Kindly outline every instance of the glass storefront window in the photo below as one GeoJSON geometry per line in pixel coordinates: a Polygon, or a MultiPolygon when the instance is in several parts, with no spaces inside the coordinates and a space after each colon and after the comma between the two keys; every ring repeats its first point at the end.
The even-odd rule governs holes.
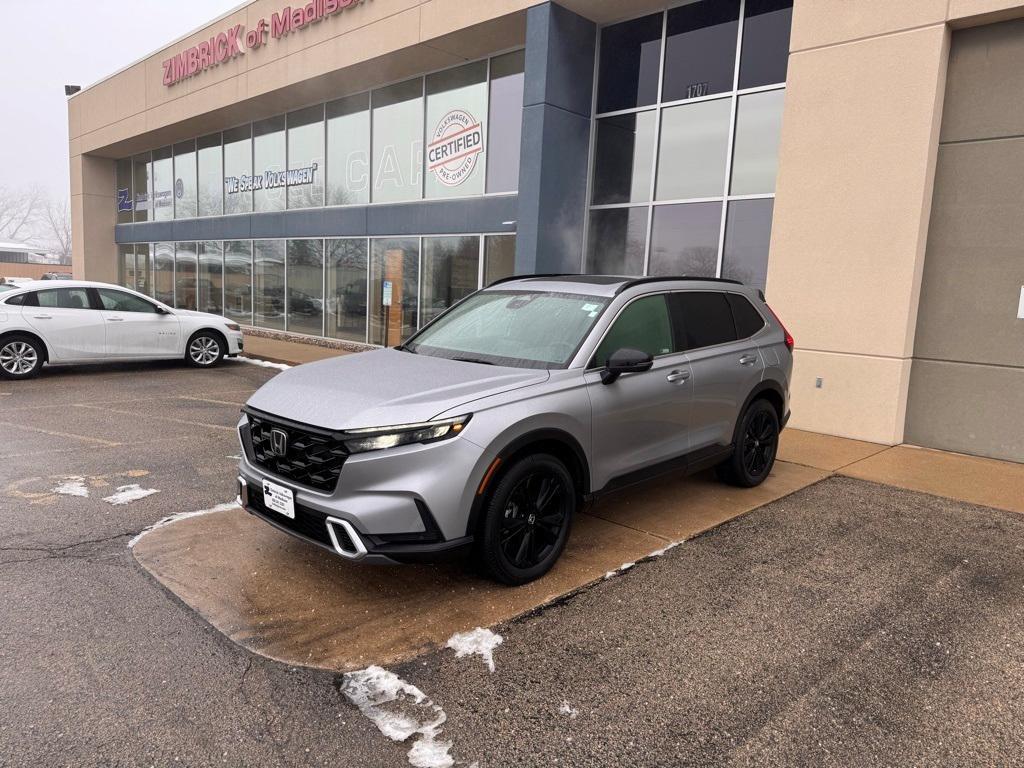
{"type": "Polygon", "coordinates": [[[197,139],[198,215],[203,217],[223,214],[224,171],[221,135],[219,133],[197,139]]]}
{"type": "Polygon", "coordinates": [[[488,93],[486,60],[429,75],[426,79],[426,128],[427,146],[423,156],[427,198],[441,198],[483,194],[486,157],[485,145],[488,93]]]}
{"type": "Polygon", "coordinates": [[[224,314],[223,299],[223,248],[220,241],[204,241],[197,244],[198,254],[198,310],[220,315],[224,314]]]}
{"type": "Polygon", "coordinates": [[[196,242],[178,242],[175,249],[175,307],[180,309],[197,310],[197,259],[196,242]]]}
{"type": "Polygon", "coordinates": [[[739,87],[743,89],[785,82],[787,73],[793,0],[746,0],[744,27],[740,68],[739,87]]]}
{"type": "Polygon", "coordinates": [[[160,242],[154,244],[152,261],[153,265],[153,297],[169,306],[174,306],[174,263],[175,251],[173,242],[160,242]]]}
{"type": "Polygon", "coordinates": [[[367,239],[361,238],[327,240],[326,303],[326,336],[358,342],[365,342],[367,330],[367,239]]]}
{"type": "Polygon", "coordinates": [[[152,221],[167,221],[173,219],[174,207],[174,177],[172,151],[171,146],[152,152],[152,186],[151,205],[152,221]]]}
{"type": "Polygon", "coordinates": [[[197,161],[194,141],[178,143],[174,147],[174,217],[179,219],[184,218],[195,218],[197,214],[197,161]]]}
{"type": "Polygon", "coordinates": [[[485,237],[485,257],[483,286],[487,286],[496,281],[514,275],[515,271],[516,235],[492,235],[485,237]]]}
{"type": "Polygon", "coordinates": [[[245,325],[252,325],[252,241],[226,241],[224,245],[224,314],[229,318],[245,325]]]}
{"type": "Polygon", "coordinates": [[[285,263],[286,249],[284,240],[255,240],[253,244],[253,294],[254,326],[281,330],[285,330],[285,263]]]}
{"type": "Polygon", "coordinates": [[[287,330],[291,332],[319,336],[323,334],[323,292],[324,266],[323,241],[318,239],[287,240],[287,330]]]}
{"type": "Polygon", "coordinates": [[[371,240],[371,255],[369,318],[369,343],[390,347],[396,345],[417,329],[419,238],[387,238],[371,240]]]}
{"type": "Polygon", "coordinates": [[[760,199],[731,201],[728,206],[722,269],[722,276],[739,280],[748,285],[765,289],[774,201],[770,198],[760,199]]]}
{"type": "Polygon", "coordinates": [[[656,200],[679,200],[723,195],[731,113],[731,99],[725,98],[668,108],[663,111],[657,177],[656,200]]]}
{"type": "Polygon", "coordinates": [[[326,104],[327,132],[327,205],[365,204],[369,202],[370,172],[370,128],[369,93],[363,93],[326,104]]]}
{"type": "Polygon", "coordinates": [[[248,213],[252,211],[252,178],[253,170],[251,126],[245,125],[223,133],[224,214],[248,213]]]}
{"type": "Polygon", "coordinates": [[[648,275],[681,275],[699,277],[711,277],[717,275],[717,266],[722,202],[658,206],[654,208],[648,275]]]}
{"type": "Polygon", "coordinates": [[[646,247],[648,207],[638,207],[603,209],[591,211],[587,250],[587,271],[594,274],[639,275],[644,274],[644,263],[646,247]]]}
{"type": "Polygon", "coordinates": [[[133,157],[134,222],[144,222],[148,220],[149,215],[151,191],[150,186],[151,166],[150,153],[133,157]]]}
{"type": "Polygon", "coordinates": [[[287,117],[287,150],[288,168],[287,205],[289,209],[319,207],[324,205],[324,109],[323,104],[289,113],[287,117]]]}
{"type": "Polygon", "coordinates": [[[785,91],[780,89],[750,94],[739,97],[737,113],[732,171],[731,194],[737,195],[774,193],[777,170],[783,106],[785,91]]]}
{"type": "Polygon", "coordinates": [[[133,219],[134,203],[133,205],[132,180],[133,167],[131,157],[116,161],[115,172],[117,223],[131,223],[133,219]]]}
{"type": "Polygon", "coordinates": [[[659,13],[607,27],[602,30],[600,42],[599,78],[597,112],[602,113],[650,105],[656,102],[661,54],[661,45],[663,29],[663,14],[659,13]]]}
{"type": "Polygon", "coordinates": [[[135,277],[135,286],[133,286],[136,290],[148,296],[152,296],[151,253],[154,247],[152,244],[136,244],[135,249],[135,262],[136,266],[135,277]]]}
{"type": "Polygon", "coordinates": [[[648,201],[650,197],[657,111],[625,114],[597,120],[592,202],[596,205],[648,201]]]}
{"type": "Polygon", "coordinates": [[[662,100],[666,102],[700,97],[733,90],[736,48],[739,19],[739,0],[699,0],[668,11],[665,51],[664,79],[662,100]]]}
{"type": "Polygon", "coordinates": [[[418,78],[372,91],[373,202],[400,202],[422,198],[423,133],[424,120],[422,91],[423,78],[418,78]]]}
{"type": "Polygon", "coordinates": [[[286,174],[286,152],[285,115],[264,120],[253,124],[253,172],[254,176],[253,207],[254,212],[284,211],[286,205],[286,174]]]}
{"type": "Polygon", "coordinates": [[[118,246],[119,261],[120,267],[120,284],[125,287],[135,289],[135,250],[133,245],[122,245],[118,246]]]}
{"type": "Polygon", "coordinates": [[[488,151],[486,192],[491,193],[513,192],[518,190],[519,179],[524,91],[525,52],[520,51],[493,58],[490,65],[490,89],[488,135],[488,147],[495,151],[488,151]]]}
{"type": "Polygon", "coordinates": [[[421,314],[421,326],[427,323],[450,306],[477,290],[479,281],[480,238],[475,236],[455,237],[427,237],[423,239],[421,314]]]}

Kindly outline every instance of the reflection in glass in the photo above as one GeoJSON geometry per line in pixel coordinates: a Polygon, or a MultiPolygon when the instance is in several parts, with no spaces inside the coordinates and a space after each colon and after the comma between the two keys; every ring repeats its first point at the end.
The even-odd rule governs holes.
{"type": "Polygon", "coordinates": [[[155,247],[151,244],[137,244],[135,247],[136,258],[135,259],[136,267],[135,276],[136,282],[135,289],[148,296],[152,296],[151,253],[155,247]]]}
{"type": "Polygon", "coordinates": [[[595,210],[591,212],[587,248],[586,272],[594,274],[631,275],[643,275],[644,269],[648,207],[595,210]]]}
{"type": "Polygon", "coordinates": [[[672,9],[668,12],[663,93],[662,100],[666,102],[700,97],[732,90],[735,72],[735,57],[739,18],[739,0],[699,0],[672,9]]]}
{"type": "Polygon", "coordinates": [[[319,336],[323,334],[323,282],[324,276],[323,241],[319,239],[287,240],[287,282],[288,290],[287,321],[287,330],[292,332],[319,336]]]}
{"type": "Polygon", "coordinates": [[[419,78],[376,90],[372,94],[373,202],[397,202],[422,198],[423,128],[424,123],[422,89],[424,80],[419,78]]]}
{"type": "Polygon", "coordinates": [[[115,184],[117,219],[117,223],[131,223],[133,219],[133,208],[132,177],[133,167],[131,158],[124,158],[116,162],[115,169],[115,184]]]}
{"type": "Polygon", "coordinates": [[[764,289],[766,281],[774,200],[770,198],[729,202],[723,256],[722,277],[740,280],[744,284],[764,289]]]}
{"type": "Polygon", "coordinates": [[[224,291],[225,301],[224,314],[229,318],[245,325],[252,325],[252,241],[243,241],[226,241],[224,245],[225,251],[224,278],[224,291]]]}
{"type": "Polygon", "coordinates": [[[154,244],[153,259],[153,297],[169,306],[174,306],[174,242],[160,242],[154,244]]]}
{"type": "Polygon", "coordinates": [[[369,93],[363,93],[328,103],[326,107],[327,127],[327,205],[367,204],[369,199],[370,159],[370,128],[369,93]]]}
{"type": "Polygon", "coordinates": [[[120,269],[120,284],[125,287],[135,289],[135,250],[133,245],[122,245],[118,246],[120,269]]]}
{"type": "Polygon", "coordinates": [[[524,89],[525,51],[518,51],[491,59],[491,72],[488,135],[488,146],[495,149],[488,155],[486,192],[491,193],[512,192],[518,190],[524,89]]]}
{"type": "Polygon", "coordinates": [[[740,89],[785,82],[787,73],[793,0],[746,0],[739,84],[740,89]]]}
{"type": "Polygon", "coordinates": [[[172,219],[174,210],[173,201],[174,178],[172,152],[171,146],[152,152],[153,159],[152,166],[152,190],[150,210],[154,221],[166,221],[172,219]]]}
{"type": "Polygon", "coordinates": [[[197,214],[197,161],[194,141],[187,141],[174,145],[174,217],[178,219],[187,218],[195,218],[197,214]]]}
{"type": "Polygon", "coordinates": [[[663,21],[663,14],[659,13],[604,28],[601,33],[597,111],[601,113],[649,105],[657,100],[663,21]]]}
{"type": "Polygon", "coordinates": [[[285,240],[255,240],[253,244],[254,255],[253,266],[253,295],[254,325],[260,327],[285,330],[285,240]]]}
{"type": "Polygon", "coordinates": [[[648,273],[655,276],[680,275],[699,277],[712,277],[716,275],[719,237],[721,224],[721,202],[659,206],[655,207],[652,226],[650,260],[648,273]]]}
{"type": "Polygon", "coordinates": [[[779,147],[785,90],[781,89],[740,96],[738,102],[732,171],[731,194],[736,195],[760,194],[774,192],[777,172],[779,147]]]}
{"type": "Polygon", "coordinates": [[[366,342],[367,302],[367,239],[326,240],[327,256],[326,335],[335,338],[359,342],[366,342]]]}
{"type": "Polygon", "coordinates": [[[280,115],[253,124],[253,171],[254,175],[253,210],[257,212],[277,211],[284,210],[286,206],[286,188],[278,175],[286,170],[286,154],[285,115],[280,115]]]}
{"type": "Polygon", "coordinates": [[[198,243],[198,264],[199,268],[198,285],[198,310],[219,315],[223,314],[223,249],[220,241],[204,241],[198,243]]]}
{"type": "Polygon", "coordinates": [[[289,183],[287,189],[287,205],[289,209],[324,206],[324,105],[317,105],[312,107],[289,113],[287,117],[287,153],[289,176],[289,183]]]}
{"type": "Polygon", "coordinates": [[[597,129],[594,162],[593,204],[610,204],[632,202],[646,202],[650,199],[651,176],[653,168],[654,138],[657,112],[653,111],[621,115],[600,119],[597,123],[597,129]]]}
{"type": "Polygon", "coordinates": [[[251,126],[245,125],[223,133],[224,179],[224,214],[230,214],[252,212],[252,153],[251,126]]]}
{"type": "Polygon", "coordinates": [[[423,274],[421,304],[421,325],[425,325],[450,306],[477,290],[479,279],[479,264],[480,238],[475,236],[460,237],[431,237],[423,239],[423,274]]]}
{"type": "Polygon", "coordinates": [[[426,79],[426,128],[427,146],[424,156],[427,199],[483,194],[484,189],[484,174],[487,107],[487,61],[482,61],[428,75],[426,79]]]}
{"type": "Polygon", "coordinates": [[[133,157],[134,222],[144,222],[148,220],[151,193],[150,184],[151,166],[150,153],[133,157]]]}
{"type": "Polygon", "coordinates": [[[496,281],[514,275],[515,271],[516,235],[492,235],[485,237],[485,260],[483,285],[487,286],[496,281]]]}
{"type": "Polygon", "coordinates": [[[725,98],[668,108],[663,111],[660,141],[661,150],[658,162],[656,198],[660,200],[671,200],[718,196],[723,196],[726,159],[728,146],[731,99],[725,98]]]}
{"type": "Polygon", "coordinates": [[[193,310],[197,310],[197,261],[196,244],[192,242],[180,242],[176,244],[175,263],[175,308],[193,310]]]}
{"type": "Polygon", "coordinates": [[[220,215],[223,211],[223,179],[221,134],[215,134],[197,139],[198,211],[198,216],[207,216],[220,215]]]}
{"type": "Polygon", "coordinates": [[[418,281],[419,242],[417,238],[372,239],[369,314],[369,343],[385,346],[395,346],[416,330],[418,281]]]}

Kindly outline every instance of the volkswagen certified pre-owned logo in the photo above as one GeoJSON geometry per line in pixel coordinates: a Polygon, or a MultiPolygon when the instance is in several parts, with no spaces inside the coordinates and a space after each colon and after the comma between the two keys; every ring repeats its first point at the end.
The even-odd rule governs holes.
{"type": "Polygon", "coordinates": [[[271,450],[272,454],[282,458],[286,455],[288,447],[288,434],[283,430],[275,428],[271,430],[270,435],[271,450]]]}

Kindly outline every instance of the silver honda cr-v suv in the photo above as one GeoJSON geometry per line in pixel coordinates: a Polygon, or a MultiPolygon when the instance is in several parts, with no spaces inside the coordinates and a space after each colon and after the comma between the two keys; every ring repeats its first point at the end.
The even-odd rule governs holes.
{"type": "Polygon", "coordinates": [[[598,494],[662,472],[687,473],[714,467],[723,480],[741,486],[757,486],[772,470],[781,429],[788,419],[793,340],[757,290],[726,280],[563,275],[503,280],[460,301],[397,348],[376,350],[300,366],[278,375],[249,399],[238,428],[244,453],[239,470],[240,496],[247,510],[282,530],[348,558],[368,562],[411,562],[472,550],[487,575],[507,584],[527,583],[548,571],[564,549],[575,512],[598,494]]]}

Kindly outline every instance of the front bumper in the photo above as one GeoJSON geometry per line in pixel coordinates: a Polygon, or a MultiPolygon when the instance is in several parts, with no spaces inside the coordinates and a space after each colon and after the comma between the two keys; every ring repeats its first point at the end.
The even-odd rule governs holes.
{"type": "Polygon", "coordinates": [[[228,331],[226,335],[228,347],[227,355],[232,356],[237,355],[244,350],[244,343],[243,334],[239,332],[228,331]]]}

